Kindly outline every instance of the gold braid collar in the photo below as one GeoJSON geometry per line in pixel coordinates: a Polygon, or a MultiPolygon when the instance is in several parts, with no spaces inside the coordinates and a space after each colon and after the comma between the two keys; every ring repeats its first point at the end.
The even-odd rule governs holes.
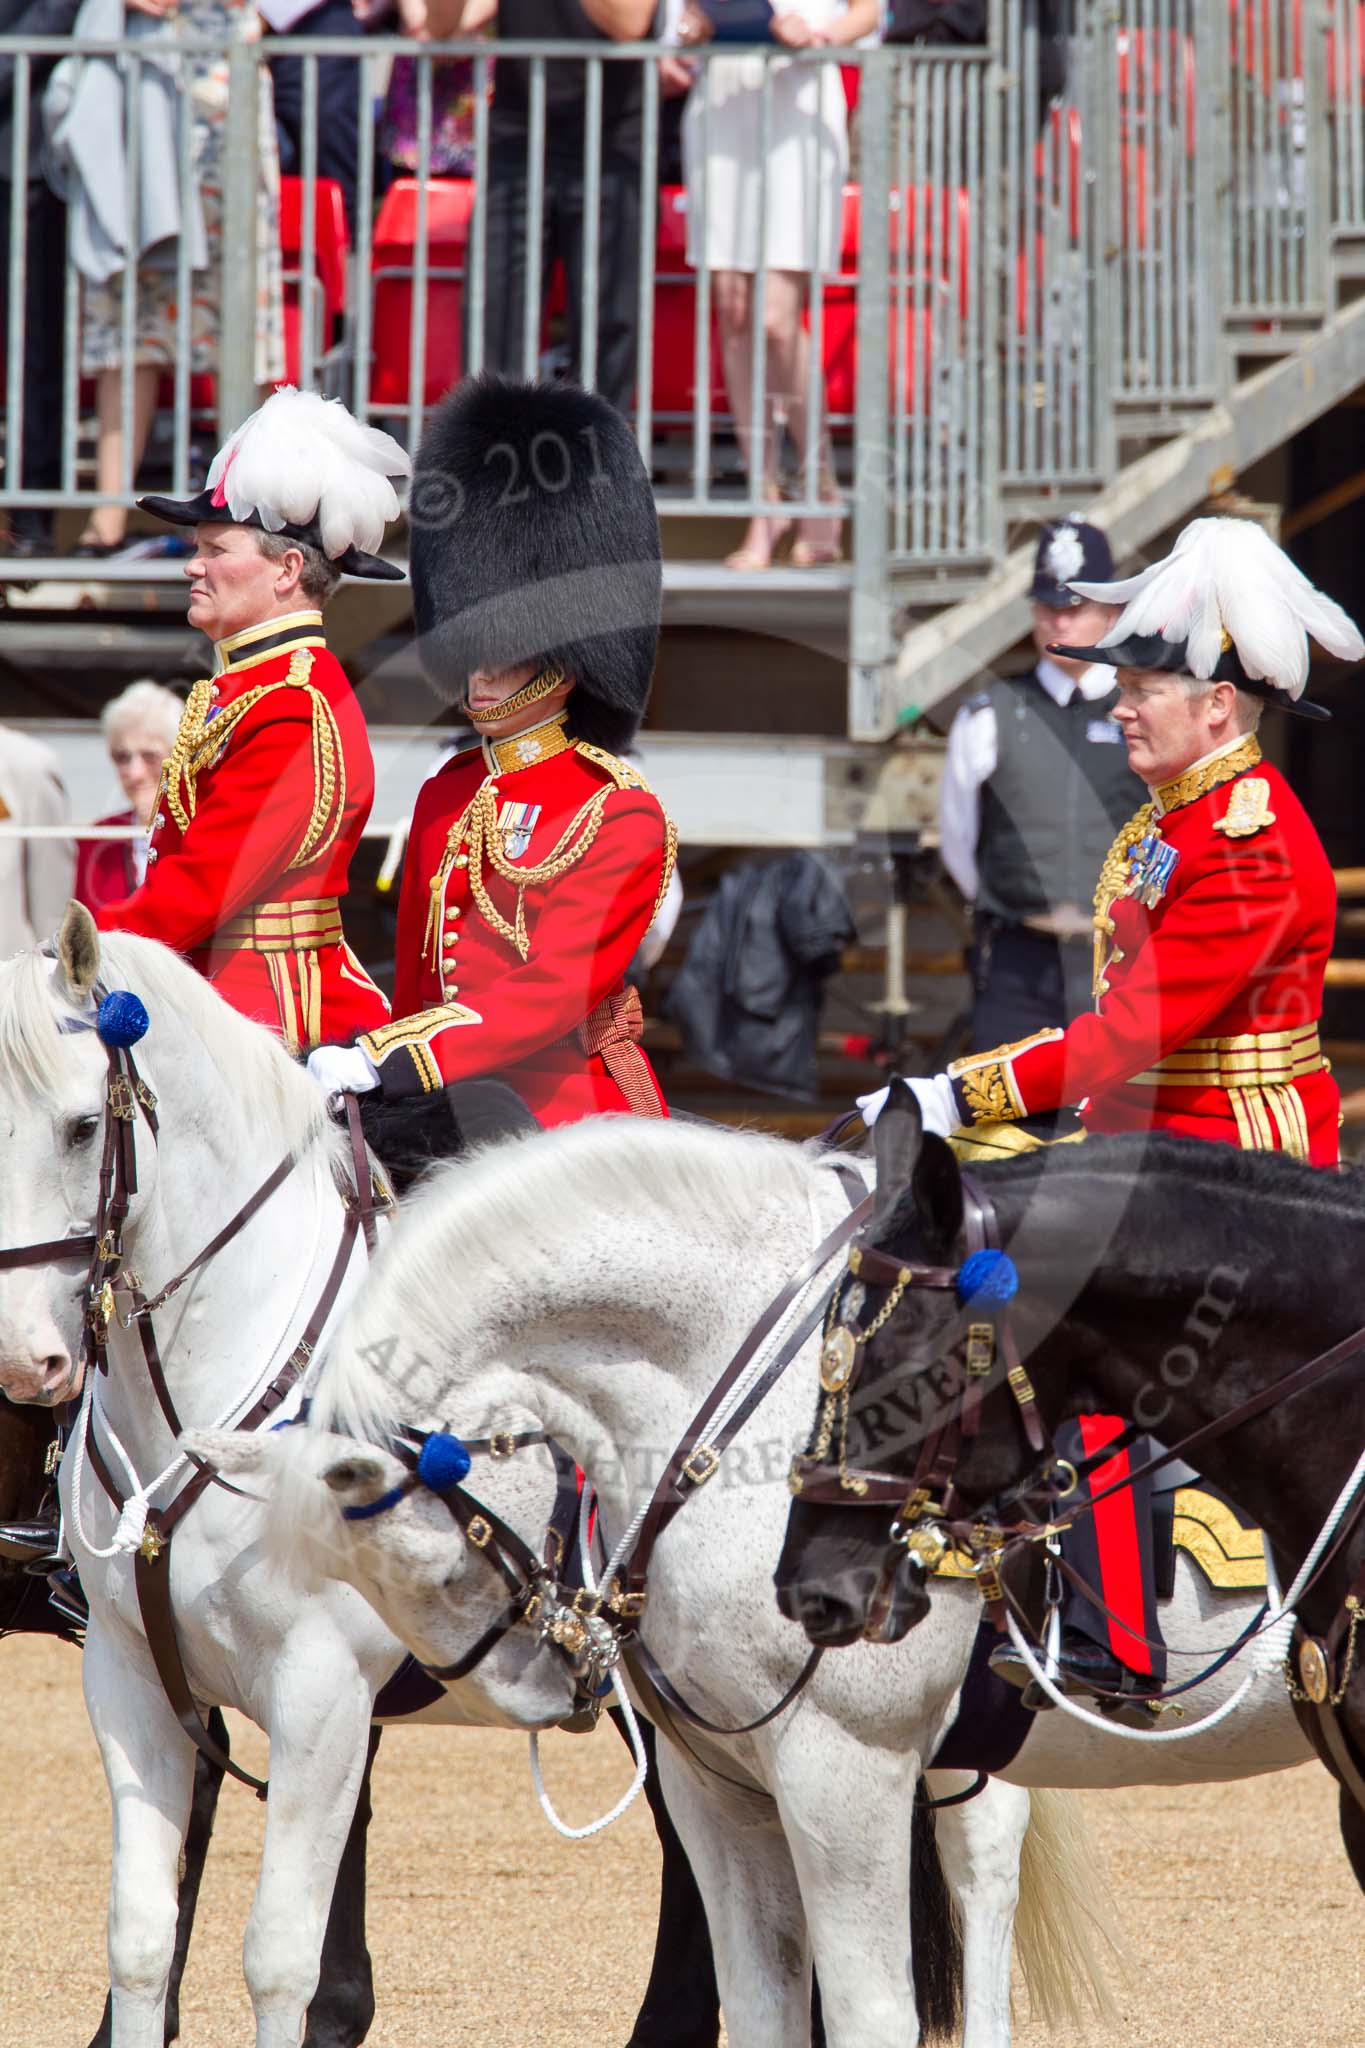
{"type": "Polygon", "coordinates": [[[335,717],[324,695],[308,681],[315,656],[305,648],[292,653],[286,678],[254,687],[209,718],[213,702],[213,682],[199,679],[192,687],[171,752],[162,770],[162,789],[168,809],[183,835],[197,810],[197,776],[218,757],[247,713],[272,692],[288,687],[303,688],[310,699],[314,797],[310,817],[298,849],[290,861],[286,872],[309,864],[329,848],[339,830],[346,799],[345,762],[335,717]]]}

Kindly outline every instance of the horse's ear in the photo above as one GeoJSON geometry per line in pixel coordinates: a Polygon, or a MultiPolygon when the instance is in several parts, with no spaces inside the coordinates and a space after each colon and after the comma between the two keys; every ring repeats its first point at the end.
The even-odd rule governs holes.
{"type": "Polygon", "coordinates": [[[876,1167],[876,1202],[865,1231],[870,1241],[876,1243],[885,1229],[889,1228],[909,1189],[924,1138],[920,1107],[913,1092],[900,1077],[892,1077],[886,1102],[874,1124],[874,1152],[876,1167]]]}
{"type": "Polygon", "coordinates": [[[323,1466],[321,1472],[322,1481],[346,1504],[369,1505],[390,1487],[390,1468],[394,1463],[379,1449],[354,1445],[323,1466]]]}
{"type": "Polygon", "coordinates": [[[912,1188],[916,1209],[926,1235],[946,1248],[953,1243],[961,1229],[964,1206],[960,1172],[957,1160],[949,1144],[939,1136],[926,1134],[912,1175],[912,1188]]]}
{"type": "Polygon", "coordinates": [[[76,1006],[84,1006],[98,978],[100,961],[99,933],[91,914],[82,904],[72,899],[67,906],[57,940],[57,978],[60,991],[76,1006]]]}

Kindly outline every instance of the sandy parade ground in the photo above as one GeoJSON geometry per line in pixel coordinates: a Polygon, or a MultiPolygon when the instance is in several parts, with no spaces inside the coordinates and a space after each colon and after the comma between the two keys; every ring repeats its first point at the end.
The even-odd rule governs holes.
{"type": "MultiPolygon", "coordinates": [[[[370,1871],[370,1922],[379,2000],[373,2048],[622,2048],[652,1953],[658,1860],[643,1799],[609,1832],[581,1845],[560,1840],[542,1819],[531,1788],[523,1736],[427,1728],[387,1732],[377,1768],[370,1871]]],[[[1336,1836],[1334,1787],[1314,1765],[1234,1786],[1082,1795],[1101,1865],[1118,1896],[1134,1960],[1121,2029],[1077,2038],[1127,2048],[1355,2048],[1365,2037],[1365,1909],[1336,1836]]],[[[103,1781],[81,1701],[76,1652],[40,1639],[8,1639],[1,1649],[8,1686],[4,1819],[0,1843],[0,2048],[84,2048],[102,2003],[109,1820],[103,1781]]],[[[181,2009],[186,2048],[249,2048],[254,2029],[240,1969],[241,1936],[255,1874],[264,1810],[242,1787],[225,1787],[181,2009]]],[[[554,1735],[545,1742],[546,1775],[565,1819],[582,1823],[608,1808],[628,1779],[627,1753],[606,1729],[590,1739],[554,1735]]],[[[265,1767],[265,1743],[255,1730],[234,1722],[234,1751],[254,1769],[265,1767]]],[[[1065,2048],[1054,2031],[1022,2024],[1018,2048],[1065,2048]]]]}

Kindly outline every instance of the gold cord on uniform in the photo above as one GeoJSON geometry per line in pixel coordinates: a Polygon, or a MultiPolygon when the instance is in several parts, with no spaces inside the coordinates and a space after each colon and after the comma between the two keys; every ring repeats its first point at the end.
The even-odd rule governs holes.
{"type": "Polygon", "coordinates": [[[310,700],[314,791],[311,813],[299,847],[289,863],[287,872],[305,865],[324,853],[336,837],[345,807],[346,789],[344,758],[335,717],[325,697],[308,679],[314,657],[306,648],[292,654],[286,678],[247,691],[210,718],[214,686],[210,679],[200,679],[193,685],[163,773],[162,786],[168,810],[183,834],[196,812],[197,776],[219,755],[246,714],[263,698],[284,687],[304,688],[310,700]]]}
{"type": "Polygon", "coordinates": [[[422,957],[430,958],[440,931],[440,908],[446,883],[465,842],[471,895],[486,924],[514,946],[523,962],[530,957],[525,915],[525,891],[551,883],[583,857],[597,836],[611,787],[602,788],[576,813],[547,860],[532,868],[520,866],[506,858],[499,828],[499,796],[495,784],[485,782],[450,831],[443,857],[430,885],[431,893],[422,957]],[[492,903],[483,878],[484,861],[517,891],[514,921],[509,923],[492,903]]]}

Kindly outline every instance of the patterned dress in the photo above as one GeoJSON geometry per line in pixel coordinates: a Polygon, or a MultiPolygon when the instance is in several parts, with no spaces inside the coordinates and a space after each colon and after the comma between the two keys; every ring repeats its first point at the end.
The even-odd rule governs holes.
{"type": "MultiPolygon", "coordinates": [[[[190,323],[192,373],[213,373],[218,369],[221,250],[223,227],[223,156],[226,133],[228,66],[225,52],[184,58],[193,115],[192,149],[209,250],[209,268],[193,272],[190,323]]],[[[279,163],[270,72],[264,64],[259,66],[259,139],[256,382],[264,384],[280,381],[285,372],[282,267],[279,237],[279,163]]],[[[179,310],[174,258],[167,267],[147,266],[138,269],[135,364],[173,367],[177,359],[179,310]]],[[[115,276],[105,284],[84,286],[82,371],[89,375],[121,365],[122,276],[115,276]]],[[[167,35],[212,36],[228,43],[245,8],[254,11],[254,0],[184,0],[167,29],[167,35]]]]}

